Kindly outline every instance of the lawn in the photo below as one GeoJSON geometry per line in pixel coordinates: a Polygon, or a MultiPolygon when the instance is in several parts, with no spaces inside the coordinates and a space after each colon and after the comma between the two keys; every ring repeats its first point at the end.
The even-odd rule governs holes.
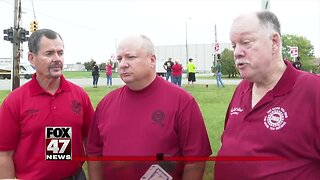
{"type": "MultiPolygon", "coordinates": [[[[92,78],[92,76],[91,71],[64,71],[63,73],[66,78],[68,79],[72,79],[79,78],[77,79],[84,78],[92,78]]],[[[100,74],[101,77],[105,77],[105,72],[103,71],[101,71],[100,74]]],[[[113,77],[119,77],[118,74],[119,73],[113,72],[113,77]]]]}
{"type": "MultiPolygon", "coordinates": [[[[220,138],[223,128],[224,122],[225,112],[227,108],[229,101],[231,98],[236,86],[227,85],[226,88],[218,88],[215,86],[211,85],[207,88],[203,85],[196,85],[193,87],[182,87],[193,95],[199,104],[201,110],[203,114],[210,140],[211,146],[213,151],[213,155],[217,155],[216,154],[220,146],[220,138]]],[[[84,88],[89,95],[91,99],[93,106],[96,107],[98,103],[102,98],[106,94],[117,87],[108,88],[102,86],[98,88],[86,87],[84,88]]],[[[208,162],[206,172],[204,179],[212,179],[213,162],[208,162]]],[[[0,102],[2,102],[4,97],[10,92],[8,91],[0,91],[0,102]]]]}
{"type": "MultiPolygon", "coordinates": [[[[64,71],[63,73],[66,78],[69,79],[73,79],[78,78],[76,79],[85,78],[92,78],[91,71],[64,71]]],[[[215,77],[212,73],[210,74],[205,74],[197,73],[196,76],[197,79],[215,79],[215,77]]],[[[113,75],[112,75],[114,78],[119,77],[119,76],[117,72],[113,72],[113,75]]],[[[100,73],[100,77],[105,77],[105,71],[101,71],[100,73]]],[[[229,75],[223,75],[222,79],[230,79],[228,76],[229,75]]],[[[233,77],[232,79],[238,79],[241,77],[233,77]]],[[[182,77],[185,78],[186,78],[186,74],[184,73],[182,77]]]]}

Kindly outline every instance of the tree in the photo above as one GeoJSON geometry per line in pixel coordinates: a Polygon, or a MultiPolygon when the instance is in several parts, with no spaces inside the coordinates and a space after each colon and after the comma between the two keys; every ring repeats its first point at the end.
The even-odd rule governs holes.
{"type": "Polygon", "coordinates": [[[314,57],[314,49],[313,45],[311,45],[310,41],[304,37],[290,34],[286,34],[282,36],[282,49],[283,57],[286,58],[290,59],[291,58],[290,51],[290,47],[298,47],[299,55],[302,59],[305,59],[314,57]]]}
{"type": "MultiPolygon", "coordinates": [[[[111,62],[113,63],[112,64],[113,70],[115,70],[118,68],[119,64],[120,63],[116,60],[115,60],[111,62]]],[[[118,71],[116,71],[116,72],[117,72],[118,71]]]]}
{"type": "Polygon", "coordinates": [[[92,65],[94,61],[92,58],[89,62],[85,62],[84,64],[85,68],[87,71],[91,71],[92,69],[92,65]]]}
{"type": "Polygon", "coordinates": [[[314,48],[310,41],[304,37],[290,34],[286,34],[282,36],[282,52],[283,58],[291,59],[293,62],[294,60],[291,56],[290,51],[290,47],[298,47],[299,56],[301,60],[301,64],[302,64],[301,70],[308,71],[313,71],[313,70],[318,68],[316,68],[316,64],[314,64],[314,58],[315,60],[314,53],[314,48]]]}
{"type": "Polygon", "coordinates": [[[104,62],[99,65],[100,70],[105,71],[106,69],[106,63],[104,62]]]}
{"type": "Polygon", "coordinates": [[[226,50],[225,48],[221,54],[222,73],[223,74],[228,74],[229,79],[231,77],[235,77],[237,73],[237,72],[234,61],[233,51],[226,48],[226,50]]]}

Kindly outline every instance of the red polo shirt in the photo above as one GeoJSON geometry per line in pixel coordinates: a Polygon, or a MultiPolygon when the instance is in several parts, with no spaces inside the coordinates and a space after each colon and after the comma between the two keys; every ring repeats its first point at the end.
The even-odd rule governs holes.
{"type": "Polygon", "coordinates": [[[87,137],[89,126],[93,118],[94,111],[87,93],[80,87],[72,83],[65,80],[63,76],[61,78],[60,86],[53,96],[42,89],[36,80],[35,74],[31,81],[18,88],[8,95],[8,96],[3,102],[0,109],[0,151],[14,151],[13,160],[14,160],[16,177],[20,179],[61,179],[72,175],[82,166],[83,162],[74,160],[68,161],[45,161],[45,151],[46,147],[45,140],[45,128],[52,126],[66,126],[72,128],[72,157],[84,156],[83,137],[87,137]]]}
{"type": "Polygon", "coordinates": [[[320,109],[320,77],[306,72],[298,71],[286,60],[287,68],[276,86],[271,90],[258,102],[254,108],[251,108],[252,88],[253,84],[245,80],[240,83],[235,92],[228,109],[226,116],[226,126],[222,136],[222,147],[218,153],[218,157],[232,156],[243,157],[242,161],[217,161],[215,164],[215,179],[279,179],[320,179],[320,109]],[[285,158],[281,160],[258,160],[263,157],[274,157],[285,158]]]}
{"type": "MultiPolygon", "coordinates": [[[[158,77],[147,87],[139,91],[132,91],[126,85],[118,89],[111,92],[103,98],[97,107],[94,120],[91,127],[88,139],[88,155],[95,157],[103,157],[118,156],[123,157],[123,160],[130,156],[139,157],[152,156],[156,158],[157,154],[162,154],[167,157],[208,157],[212,153],[204,121],[198,105],[193,97],[183,89],[158,77]]],[[[119,162],[113,161],[104,161],[104,179],[121,180],[119,179],[133,180],[140,179],[152,164],[157,162],[145,161],[123,161],[119,162]]],[[[158,163],[175,179],[181,179],[182,177],[184,162],[167,161],[158,163]]]]}

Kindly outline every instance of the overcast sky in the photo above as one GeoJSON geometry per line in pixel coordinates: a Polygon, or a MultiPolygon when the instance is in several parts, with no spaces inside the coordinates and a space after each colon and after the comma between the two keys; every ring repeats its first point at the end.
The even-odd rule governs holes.
{"type": "MultiPolygon", "coordinates": [[[[133,0],[33,0],[35,14],[33,14],[32,0],[22,0],[22,23],[23,27],[29,30],[29,23],[36,18],[39,23],[39,28],[49,28],[55,30],[60,33],[64,40],[65,44],[65,63],[86,62],[92,58],[100,63],[109,59],[111,55],[115,53],[116,45],[119,40],[125,36],[133,34],[144,34],[150,37],[153,41],[155,45],[176,45],[185,44],[186,38],[186,24],[187,22],[188,44],[197,44],[210,43],[214,42],[214,25],[217,25],[218,42],[225,43],[229,43],[229,31],[232,20],[241,13],[259,10],[261,9],[261,0],[151,0],[147,1],[133,0]]],[[[305,37],[310,40],[315,49],[315,56],[320,56],[320,0],[270,0],[270,10],[277,14],[282,26],[282,34],[294,34],[305,37]]],[[[14,0],[0,0],[0,27],[1,31],[13,26],[14,0]]],[[[3,33],[1,33],[0,48],[0,57],[12,57],[12,44],[3,40],[3,33]]],[[[27,43],[24,43],[24,53],[22,61],[26,61],[27,56],[27,43]]]]}

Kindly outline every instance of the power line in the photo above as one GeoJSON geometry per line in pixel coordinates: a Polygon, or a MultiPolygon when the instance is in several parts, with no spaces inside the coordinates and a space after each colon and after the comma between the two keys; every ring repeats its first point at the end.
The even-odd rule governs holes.
{"type": "Polygon", "coordinates": [[[35,13],[33,0],[31,0],[32,4],[33,11],[34,19],[35,20],[36,20],[36,16],[35,13]]]}
{"type": "MultiPolygon", "coordinates": [[[[89,30],[93,30],[97,31],[97,29],[90,27],[75,23],[71,21],[68,21],[63,19],[57,18],[53,16],[47,15],[47,14],[35,11],[33,4],[33,0],[32,0],[32,4],[33,10],[32,10],[28,8],[22,7],[23,11],[32,12],[34,16],[34,17],[36,21],[36,14],[35,16],[36,12],[39,16],[39,14],[55,20],[61,22],[78,27],[89,30]]],[[[14,5],[13,3],[7,0],[0,0],[1,3],[1,1],[8,4],[14,5]]]]}

